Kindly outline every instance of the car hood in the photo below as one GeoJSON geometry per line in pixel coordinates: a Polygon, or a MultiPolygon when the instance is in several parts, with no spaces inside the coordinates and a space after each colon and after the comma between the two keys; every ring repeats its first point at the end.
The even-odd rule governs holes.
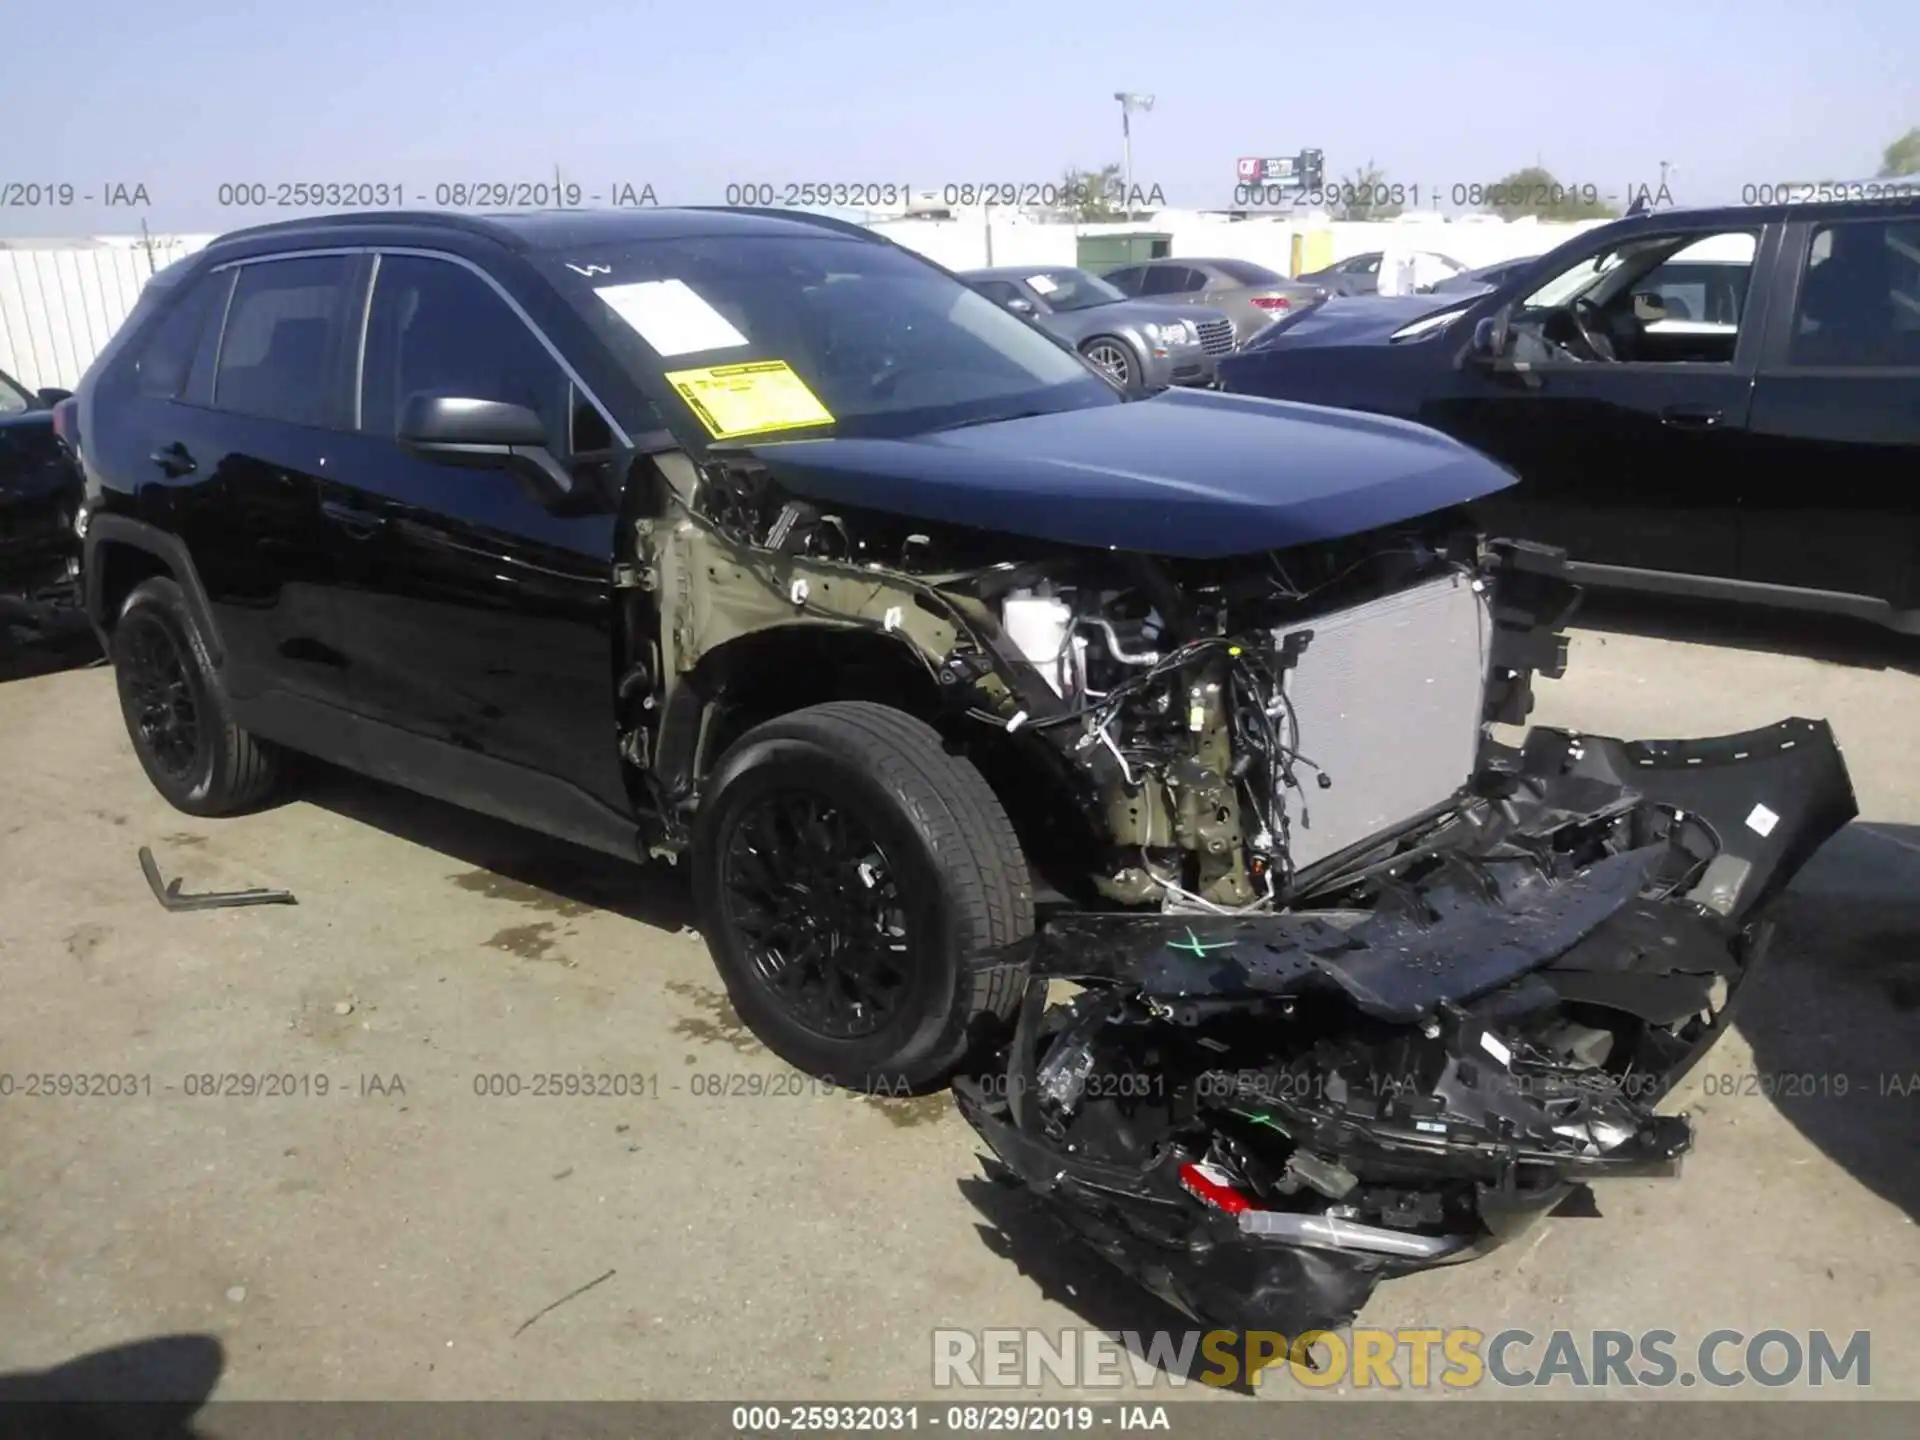
{"type": "Polygon", "coordinates": [[[1385,417],[1246,396],[1173,390],[1145,400],[1044,414],[901,439],[852,438],[780,442],[743,447],[785,487],[810,499],[1064,543],[1192,558],[1221,557],[1341,538],[1473,499],[1515,483],[1511,472],[1435,430],[1385,417]]]}
{"type": "Polygon", "coordinates": [[[1242,348],[1243,353],[1256,353],[1262,350],[1316,345],[1386,343],[1399,328],[1436,311],[1470,303],[1476,295],[1459,293],[1334,297],[1314,309],[1279,322],[1256,334],[1242,348]]]}

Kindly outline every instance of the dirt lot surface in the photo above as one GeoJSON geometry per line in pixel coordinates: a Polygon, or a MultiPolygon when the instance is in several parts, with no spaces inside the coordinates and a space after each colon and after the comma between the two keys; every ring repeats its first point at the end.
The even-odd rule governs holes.
{"type": "MultiPolygon", "coordinates": [[[[878,1100],[825,1093],[762,1051],[726,1005],[672,870],[637,870],[336,772],[314,775],[288,804],[244,819],[201,822],[168,809],[131,757],[106,670],[29,668],[0,686],[0,1071],[12,1077],[0,1120],[0,1371],[38,1370],[99,1347],[173,1333],[218,1337],[221,1398],[896,1398],[930,1396],[936,1327],[1186,1328],[1057,1235],[1022,1198],[981,1182],[972,1135],[944,1097],[878,1100]],[[265,884],[296,891],[298,905],[168,915],[147,891],[134,854],[145,843],[189,891],[265,884]],[[120,1095],[26,1097],[33,1075],[123,1077],[120,1095]],[[548,1073],[590,1077],[607,1095],[533,1095],[548,1073]],[[253,1076],[292,1093],[246,1095],[253,1076]]],[[[1833,720],[1859,791],[1862,818],[1815,859],[1779,909],[1784,935],[1737,1029],[1670,1103],[1699,1117],[1698,1149],[1679,1180],[1614,1182],[1595,1190],[1598,1215],[1559,1217],[1491,1260],[1382,1286],[1361,1324],[1675,1331],[1685,1347],[1714,1329],[1872,1332],[1872,1394],[1920,1398],[1920,734],[1920,683],[1911,649],[1790,626],[1785,639],[1717,621],[1665,636],[1582,629],[1567,680],[1541,685],[1540,721],[1637,737],[1723,733],[1797,714],[1833,720]]],[[[1747,1385],[1733,1397],[1806,1393],[1747,1385]]]]}

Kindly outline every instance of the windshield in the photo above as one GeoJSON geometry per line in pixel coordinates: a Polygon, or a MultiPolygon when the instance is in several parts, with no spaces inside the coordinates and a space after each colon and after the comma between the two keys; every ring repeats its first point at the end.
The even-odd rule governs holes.
{"type": "Polygon", "coordinates": [[[696,420],[710,442],[838,436],[894,437],[1012,415],[1122,402],[1120,395],[1067,348],[945,273],[892,246],[832,234],[707,236],[630,242],[538,257],[540,263],[670,420],[696,420]]]}
{"type": "Polygon", "coordinates": [[[1043,298],[1049,308],[1056,311],[1079,311],[1128,299],[1123,292],[1107,282],[1084,271],[1073,268],[1032,272],[1024,277],[1026,284],[1043,298]]]}
{"type": "Polygon", "coordinates": [[[1628,252],[1613,250],[1591,257],[1549,279],[1522,302],[1522,310],[1552,309],[1564,304],[1597,285],[1602,278],[1617,268],[1628,252]]]}

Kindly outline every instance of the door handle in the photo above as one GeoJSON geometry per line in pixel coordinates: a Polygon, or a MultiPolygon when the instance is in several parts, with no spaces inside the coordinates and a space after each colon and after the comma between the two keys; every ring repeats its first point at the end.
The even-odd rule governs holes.
{"type": "Polygon", "coordinates": [[[385,519],[369,511],[339,502],[323,501],[320,506],[322,515],[337,525],[351,537],[357,539],[370,538],[385,526],[385,519]]]}
{"type": "Polygon", "coordinates": [[[1697,407],[1671,406],[1661,410],[1661,423],[1676,428],[1702,430],[1716,428],[1723,420],[1723,411],[1697,407]]]}
{"type": "Polygon", "coordinates": [[[182,442],[176,441],[152,451],[149,458],[168,477],[177,477],[191,473],[197,468],[195,461],[182,442]]]}

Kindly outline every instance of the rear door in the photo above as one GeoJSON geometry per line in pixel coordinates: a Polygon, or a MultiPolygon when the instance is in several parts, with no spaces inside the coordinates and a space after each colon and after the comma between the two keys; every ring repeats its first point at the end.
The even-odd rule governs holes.
{"type": "Polygon", "coordinates": [[[1206,284],[1206,276],[1200,269],[1176,264],[1160,264],[1146,268],[1138,294],[1142,298],[1169,303],[1197,304],[1206,284]]]}
{"type": "Polygon", "coordinates": [[[1778,302],[1757,380],[1750,424],[1758,443],[1741,522],[1740,576],[1754,582],[1873,597],[1901,608],[1920,607],[1920,218],[1910,212],[1795,224],[1787,238],[1778,302]]]}
{"type": "MultiPolygon", "coordinates": [[[[130,479],[137,514],[184,539],[203,585],[224,650],[223,674],[228,691],[243,704],[286,696],[342,707],[347,696],[329,596],[333,581],[318,496],[347,412],[346,370],[354,293],[363,257],[345,254],[250,258],[204,275],[159,318],[134,360],[119,406],[122,422],[100,428],[115,447],[110,468],[130,479]]],[[[269,736],[279,728],[272,716],[248,715],[269,736]]]]}
{"type": "MultiPolygon", "coordinates": [[[[415,393],[525,404],[548,422],[548,450],[577,474],[611,463],[612,428],[530,322],[477,270],[451,257],[383,252],[375,268],[367,311],[357,426],[332,474],[323,509],[339,573],[343,647],[356,709],[396,731],[476,757],[533,771],[601,805],[627,808],[618,759],[613,677],[613,512],[556,516],[526,479],[509,470],[461,468],[410,454],[395,439],[402,406],[415,393]]],[[[515,818],[559,831],[547,786],[515,818]]],[[[401,746],[396,763],[440,764],[429,751],[401,746]]],[[[508,780],[492,792],[492,808],[514,808],[508,780]]]]}

